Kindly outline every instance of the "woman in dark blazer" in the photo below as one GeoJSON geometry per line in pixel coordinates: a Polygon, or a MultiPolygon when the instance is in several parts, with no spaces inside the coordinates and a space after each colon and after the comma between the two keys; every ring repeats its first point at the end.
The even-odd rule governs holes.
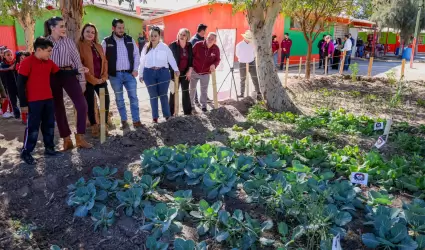
{"type": "MultiPolygon", "coordinates": [[[[189,85],[191,77],[193,61],[192,45],[189,41],[190,37],[190,33],[188,29],[184,28],[178,32],[177,36],[177,40],[170,44],[169,46],[172,52],[177,63],[178,67],[180,71],[179,83],[182,89],[182,94],[181,92],[183,110],[185,115],[192,115],[192,110],[189,91],[189,85]]],[[[169,105],[170,105],[171,114],[174,115],[175,105],[175,100],[174,102],[175,94],[170,93],[169,105]]],[[[173,67],[169,67],[172,81],[174,81],[174,72],[172,68],[173,67]]]]}

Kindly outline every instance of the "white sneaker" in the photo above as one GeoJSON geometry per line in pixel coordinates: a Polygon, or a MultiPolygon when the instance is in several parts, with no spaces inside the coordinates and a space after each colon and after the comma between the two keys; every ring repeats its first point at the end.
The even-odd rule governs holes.
{"type": "Polygon", "coordinates": [[[6,112],[1,116],[4,118],[10,118],[15,116],[10,112],[6,112]]]}

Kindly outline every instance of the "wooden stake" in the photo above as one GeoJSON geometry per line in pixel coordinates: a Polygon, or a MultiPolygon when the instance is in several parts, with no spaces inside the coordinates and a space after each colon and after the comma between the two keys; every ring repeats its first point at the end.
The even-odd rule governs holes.
{"type": "Polygon", "coordinates": [[[325,59],[325,76],[329,75],[328,74],[328,56],[326,56],[325,59]]]}
{"type": "MultiPolygon", "coordinates": [[[[250,91],[249,84],[250,86],[249,77],[249,65],[250,67],[249,63],[246,63],[246,84],[245,82],[246,86],[246,95],[247,97],[250,96],[250,91]]],[[[242,92],[241,94],[243,94],[242,92]]]]}
{"type": "Polygon", "coordinates": [[[344,68],[345,63],[346,51],[343,51],[343,55],[341,64],[340,65],[340,72],[339,70],[340,75],[342,75],[344,68]]]}
{"type": "Polygon", "coordinates": [[[179,112],[179,81],[179,77],[177,76],[175,76],[174,81],[174,106],[175,110],[174,111],[174,116],[178,116],[179,112]]]}
{"type": "Polygon", "coordinates": [[[214,108],[217,109],[218,107],[217,85],[216,80],[216,73],[214,70],[212,73],[212,80],[213,90],[213,94],[214,108]]]}
{"type": "Polygon", "coordinates": [[[401,79],[403,79],[405,75],[405,68],[406,60],[404,59],[402,60],[401,73],[401,79]]]}
{"type": "Polygon", "coordinates": [[[373,61],[374,57],[370,57],[370,59],[368,69],[368,76],[371,77],[372,69],[373,61]]]}
{"type": "Polygon", "coordinates": [[[302,58],[300,57],[299,69],[299,73],[298,78],[300,78],[301,71],[302,67],[302,58]]]}
{"type": "Polygon", "coordinates": [[[289,59],[287,59],[286,62],[286,68],[285,77],[284,88],[288,87],[287,86],[288,77],[289,69],[289,59]]]}
{"type": "Polygon", "coordinates": [[[106,130],[105,111],[106,113],[105,106],[105,88],[100,88],[100,111],[99,109],[100,115],[100,141],[102,145],[106,140],[106,130]]]}
{"type": "Polygon", "coordinates": [[[315,73],[315,58],[313,58],[313,78],[314,78],[316,74],[315,73]]]}

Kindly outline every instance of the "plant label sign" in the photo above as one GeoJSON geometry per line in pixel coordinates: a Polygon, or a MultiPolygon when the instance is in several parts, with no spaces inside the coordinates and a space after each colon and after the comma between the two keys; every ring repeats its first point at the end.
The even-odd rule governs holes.
{"type": "Polygon", "coordinates": [[[366,173],[356,172],[352,172],[351,175],[351,181],[354,185],[355,184],[367,185],[368,181],[368,174],[366,173]]]}
{"type": "Polygon", "coordinates": [[[342,250],[340,242],[340,234],[339,234],[333,238],[332,246],[332,250],[342,250]]]}
{"type": "Polygon", "coordinates": [[[383,136],[380,136],[375,144],[375,147],[379,149],[383,146],[386,142],[383,136]]]}
{"type": "Polygon", "coordinates": [[[382,122],[376,122],[374,125],[374,131],[381,130],[385,129],[384,128],[384,123],[382,122]]]}

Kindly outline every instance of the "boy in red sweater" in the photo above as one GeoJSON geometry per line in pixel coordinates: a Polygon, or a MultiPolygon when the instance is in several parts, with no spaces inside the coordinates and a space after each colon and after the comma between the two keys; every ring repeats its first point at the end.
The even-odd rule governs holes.
{"type": "Polygon", "coordinates": [[[20,105],[23,112],[28,113],[28,119],[23,148],[21,154],[21,159],[26,163],[30,165],[35,165],[36,161],[31,155],[36,145],[38,138],[38,133],[41,125],[46,156],[57,156],[61,154],[55,150],[54,139],[54,129],[55,125],[54,110],[54,105],[52,93],[50,85],[50,75],[59,71],[58,67],[53,61],[49,59],[52,52],[53,43],[44,37],[40,37],[35,40],[34,45],[35,53],[21,62],[19,70],[18,81],[18,86],[20,105]]]}

